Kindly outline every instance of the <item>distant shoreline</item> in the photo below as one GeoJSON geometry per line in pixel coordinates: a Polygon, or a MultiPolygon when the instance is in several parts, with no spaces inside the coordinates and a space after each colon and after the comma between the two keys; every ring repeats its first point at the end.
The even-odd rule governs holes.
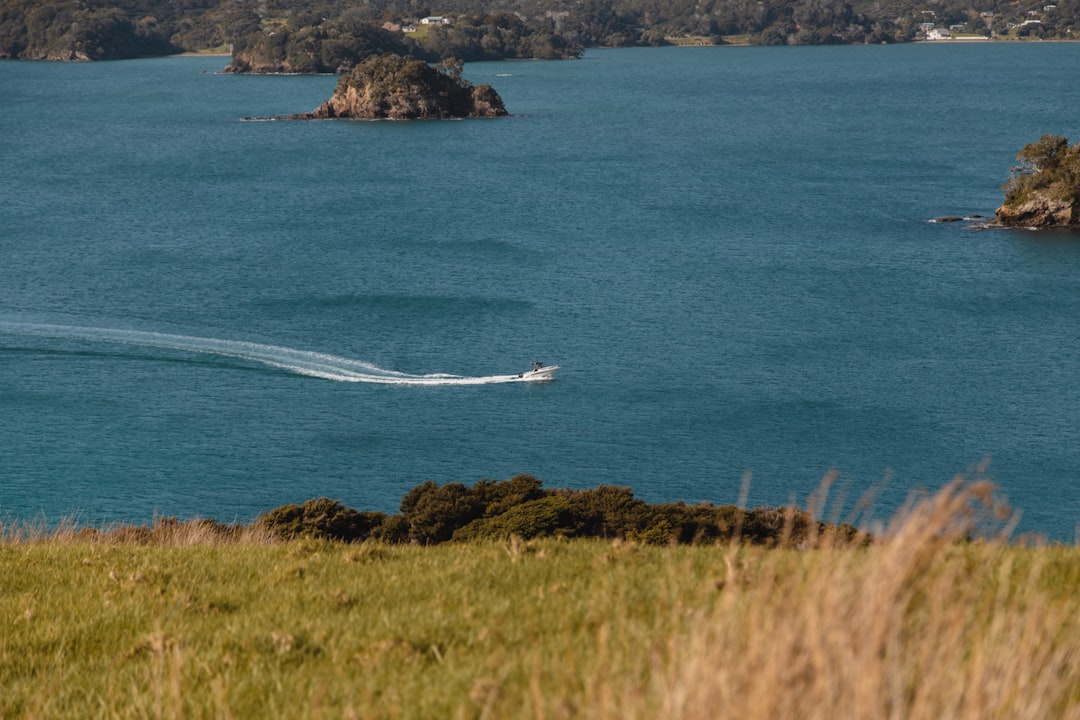
{"type": "MultiPolygon", "coordinates": [[[[980,43],[1028,44],[1067,44],[1080,42],[1080,37],[1074,40],[1064,39],[1038,39],[961,37],[944,40],[916,40],[900,43],[881,43],[887,45],[938,45],[980,43]]],[[[712,47],[719,48],[780,47],[817,47],[813,45],[782,46],[758,45],[742,42],[726,42],[721,44],[673,43],[663,46],[635,46],[639,49],[654,49],[660,47],[695,49],[712,47]]],[[[193,58],[210,57],[232,58],[232,53],[215,51],[186,51],[168,57],[189,57],[193,58]]],[[[636,49],[632,47],[610,47],[598,46],[586,48],[586,51],[636,49]]],[[[876,43],[850,43],[849,46],[880,46],[876,43]]],[[[504,62],[512,60],[510,59],[491,61],[473,61],[476,62],[504,62]]],[[[239,73],[243,74],[271,74],[269,73],[239,73]]],[[[310,73],[286,73],[301,75],[310,73]]]]}
{"type": "MultiPolygon", "coordinates": [[[[963,44],[973,42],[983,43],[1038,44],[1048,43],[1057,44],[1067,44],[1080,42],[1080,38],[1074,39],[1044,39],[960,37],[940,40],[915,40],[899,43],[882,43],[889,45],[937,45],[959,43],[963,44]]],[[[586,48],[586,51],[595,50],[654,49],[664,47],[694,49],[713,47],[815,47],[815,45],[787,45],[783,46],[759,45],[743,42],[726,42],[721,44],[679,43],[674,42],[668,45],[655,46],[613,47],[599,46],[586,48]]],[[[233,53],[214,51],[186,51],[168,57],[218,57],[231,58],[233,53]]],[[[848,46],[878,46],[878,43],[849,43],[848,46]]],[[[502,62],[512,60],[508,58],[503,60],[491,61],[473,61],[476,62],[502,62]]]]}

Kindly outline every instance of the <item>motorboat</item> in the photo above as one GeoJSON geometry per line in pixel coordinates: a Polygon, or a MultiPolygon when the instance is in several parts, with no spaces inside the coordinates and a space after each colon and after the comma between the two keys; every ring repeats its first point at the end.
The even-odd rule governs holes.
{"type": "Polygon", "coordinates": [[[554,379],[555,371],[559,369],[558,365],[550,366],[545,365],[541,362],[535,361],[531,363],[532,369],[517,376],[524,381],[549,381],[554,379]]]}

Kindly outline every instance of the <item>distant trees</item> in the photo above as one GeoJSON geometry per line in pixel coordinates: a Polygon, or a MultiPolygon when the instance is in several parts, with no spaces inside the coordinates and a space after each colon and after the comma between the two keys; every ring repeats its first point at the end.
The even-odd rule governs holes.
{"type": "Polygon", "coordinates": [[[716,42],[733,35],[758,44],[794,44],[903,42],[915,39],[926,21],[941,26],[959,25],[972,32],[1071,39],[1080,31],[1080,1],[1066,0],[1033,6],[1002,0],[935,0],[931,4],[917,0],[440,0],[436,3],[401,0],[358,3],[344,0],[5,0],[0,5],[0,58],[52,59],[121,57],[231,46],[252,69],[278,67],[299,72],[337,72],[353,66],[366,56],[383,52],[407,53],[433,62],[449,55],[468,61],[514,58],[573,58],[585,47],[659,45],[690,36],[716,42]],[[450,18],[450,25],[428,26],[416,34],[382,30],[383,23],[402,26],[434,13],[450,18]]]}
{"type": "Polygon", "coordinates": [[[331,540],[350,541],[370,537],[374,529],[382,525],[387,518],[383,513],[359,512],[327,498],[319,498],[304,502],[300,505],[286,505],[264,514],[256,521],[256,526],[267,529],[280,538],[289,539],[296,537],[312,537],[331,540]]]}
{"type": "Polygon", "coordinates": [[[293,18],[286,22],[266,27],[248,27],[233,40],[233,59],[225,71],[232,72],[344,73],[366,58],[388,53],[407,54],[415,47],[400,34],[346,16],[307,25],[308,18],[293,18]]]}
{"type": "Polygon", "coordinates": [[[178,50],[169,40],[167,33],[153,16],[134,18],[117,8],[88,8],[83,3],[65,2],[41,4],[12,2],[0,8],[0,58],[68,60],[80,59],[85,60],[110,59],[169,54],[178,50]]]}
{"type": "Polygon", "coordinates": [[[1041,137],[1039,141],[1025,145],[1015,157],[1021,162],[1012,169],[1011,178],[1004,187],[1006,205],[1022,203],[1034,193],[1039,192],[1058,200],[1080,205],[1080,142],[1070,147],[1066,138],[1048,134],[1041,137]]]}
{"type": "Polygon", "coordinates": [[[825,524],[794,508],[761,508],[745,511],[732,506],[669,504],[650,505],[636,498],[628,487],[601,486],[591,490],[544,490],[540,481],[529,475],[518,475],[504,481],[481,480],[470,488],[460,483],[437,484],[429,481],[413,488],[402,498],[399,516],[357,512],[325,497],[279,508],[260,516],[255,525],[283,538],[307,536],[347,541],[371,539],[397,543],[409,542],[427,545],[455,541],[490,539],[552,537],[625,539],[651,544],[705,544],[727,542],[736,537],[750,543],[766,545],[796,545],[816,534],[828,533],[841,542],[866,541],[852,526],[825,524]]]}
{"type": "Polygon", "coordinates": [[[455,15],[451,24],[430,26],[426,33],[417,36],[415,42],[422,54],[435,58],[456,57],[468,62],[475,61],[505,59],[567,59],[579,56],[584,47],[555,31],[550,20],[543,17],[531,19],[527,22],[517,15],[503,12],[488,13],[469,13],[455,15]]]}
{"type": "Polygon", "coordinates": [[[369,12],[350,7],[340,14],[326,17],[313,17],[305,13],[291,15],[279,22],[248,25],[233,38],[233,60],[227,69],[234,72],[344,73],[366,58],[389,53],[414,56],[432,62],[452,56],[466,62],[514,58],[557,59],[576,57],[583,48],[552,31],[548,22],[526,23],[513,14],[459,15],[450,26],[432,25],[422,35],[385,30],[369,12]]]}
{"type": "Polygon", "coordinates": [[[106,58],[127,58],[151,55],[162,55],[177,51],[153,17],[144,17],[134,21],[125,16],[122,11],[114,8],[79,13],[71,28],[71,43],[76,52],[84,54],[91,59],[106,58]]]}

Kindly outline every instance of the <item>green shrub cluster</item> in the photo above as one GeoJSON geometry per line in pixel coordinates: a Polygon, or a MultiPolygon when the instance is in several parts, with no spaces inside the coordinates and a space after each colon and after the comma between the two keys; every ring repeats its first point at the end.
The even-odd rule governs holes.
{"type": "Polygon", "coordinates": [[[266,29],[256,25],[234,41],[234,58],[225,71],[233,72],[344,73],[365,59],[386,53],[407,54],[415,50],[415,46],[399,33],[392,33],[373,24],[357,21],[346,14],[338,18],[320,21],[316,24],[305,25],[309,18],[294,18],[283,26],[266,29]]]}
{"type": "Polygon", "coordinates": [[[1039,141],[1026,145],[1015,157],[1020,163],[1013,168],[1010,180],[1003,188],[1005,192],[1005,205],[1019,205],[1037,194],[1076,205],[1080,205],[1080,142],[1070,147],[1066,138],[1048,134],[1041,137],[1039,141]]]}
{"type": "Polygon", "coordinates": [[[0,6],[0,59],[98,60],[131,58],[148,55],[164,55],[180,51],[169,39],[168,31],[152,16],[136,17],[114,7],[89,7],[84,3],[67,1],[36,3],[29,0],[5,0],[0,6]]]}
{"type": "Polygon", "coordinates": [[[303,13],[291,15],[278,24],[265,27],[258,22],[239,27],[233,38],[234,57],[227,70],[236,72],[345,73],[366,59],[389,53],[415,56],[431,63],[445,57],[457,57],[467,61],[496,60],[511,58],[557,59],[577,57],[584,49],[543,28],[532,27],[514,15],[501,14],[460,16],[452,26],[432,26],[424,35],[408,35],[384,29],[377,20],[358,8],[350,8],[335,17],[318,17],[303,13]]]}
{"type": "Polygon", "coordinates": [[[713,544],[737,539],[759,545],[798,545],[814,534],[828,534],[842,542],[853,542],[861,536],[851,525],[831,525],[814,520],[808,513],[792,508],[760,508],[744,511],[732,505],[649,504],[635,497],[629,487],[603,486],[586,490],[545,490],[539,479],[523,473],[503,481],[482,480],[469,487],[461,483],[436,484],[430,480],[410,490],[401,500],[400,514],[388,515],[372,512],[358,512],[326,498],[281,507],[260,516],[255,525],[283,538],[306,536],[352,542],[372,539],[393,543],[438,544],[448,542],[520,537],[524,540],[545,537],[622,539],[651,544],[713,544]]]}
{"type": "Polygon", "coordinates": [[[280,507],[260,516],[255,525],[270,530],[274,535],[287,539],[298,537],[312,537],[322,539],[349,541],[365,539],[386,520],[386,514],[374,512],[358,512],[326,497],[306,501],[300,505],[293,504],[280,507]]]}

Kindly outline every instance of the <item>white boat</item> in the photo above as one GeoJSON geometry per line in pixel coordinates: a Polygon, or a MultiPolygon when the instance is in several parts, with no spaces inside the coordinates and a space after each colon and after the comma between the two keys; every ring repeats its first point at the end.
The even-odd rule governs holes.
{"type": "Polygon", "coordinates": [[[546,381],[553,380],[555,371],[559,369],[559,366],[547,366],[540,362],[535,361],[531,363],[532,369],[517,376],[524,381],[546,381]]]}

